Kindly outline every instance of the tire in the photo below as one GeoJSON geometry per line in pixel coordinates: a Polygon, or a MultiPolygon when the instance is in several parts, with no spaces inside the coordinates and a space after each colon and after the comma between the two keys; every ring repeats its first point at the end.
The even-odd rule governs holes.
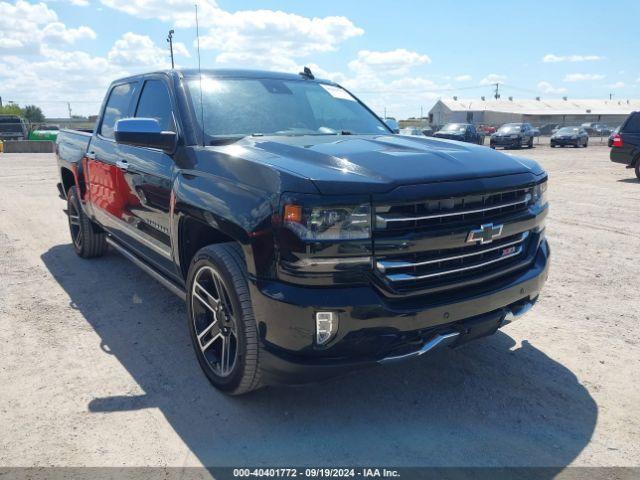
{"type": "Polygon", "coordinates": [[[585,139],[585,141],[583,147],[586,148],[588,147],[588,139],[585,139]]]}
{"type": "Polygon", "coordinates": [[[533,149],[533,137],[531,137],[528,143],[527,148],[531,149],[532,147],[533,149]]]}
{"type": "Polygon", "coordinates": [[[638,158],[636,159],[635,168],[635,172],[636,176],[640,181],[640,158],[638,158]]]}
{"type": "Polygon", "coordinates": [[[261,388],[260,352],[256,322],[254,316],[248,287],[245,261],[239,245],[231,243],[224,243],[205,247],[198,251],[191,262],[187,279],[187,304],[189,329],[197,359],[205,374],[214,387],[230,395],[240,395],[261,388]]]}
{"type": "Polygon", "coordinates": [[[105,233],[84,214],[77,193],[76,187],[72,186],[67,193],[67,213],[70,232],[73,246],[77,255],[83,258],[93,258],[103,256],[107,249],[107,246],[105,233]]]}

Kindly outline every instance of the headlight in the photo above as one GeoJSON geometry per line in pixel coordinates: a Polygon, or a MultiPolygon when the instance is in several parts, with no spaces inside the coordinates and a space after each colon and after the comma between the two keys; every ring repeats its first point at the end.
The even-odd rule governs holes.
{"type": "Polygon", "coordinates": [[[290,204],[284,206],[284,223],[286,227],[293,231],[303,240],[354,240],[371,238],[371,209],[369,203],[356,206],[306,207],[290,204]]]}
{"type": "Polygon", "coordinates": [[[547,181],[545,180],[535,186],[532,193],[532,197],[531,204],[535,206],[544,206],[547,202],[547,181]]]}

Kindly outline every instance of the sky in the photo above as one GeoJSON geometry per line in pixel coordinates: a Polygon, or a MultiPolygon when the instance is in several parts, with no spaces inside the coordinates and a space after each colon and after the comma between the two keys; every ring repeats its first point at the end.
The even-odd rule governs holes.
{"type": "Polygon", "coordinates": [[[491,96],[498,82],[502,98],[561,98],[640,98],[640,61],[637,22],[640,17],[639,0],[618,0],[613,9],[600,1],[531,2],[459,0],[455,2],[405,0],[398,2],[372,0],[272,1],[183,0],[0,0],[0,95],[4,103],[39,104],[47,116],[67,117],[69,104],[73,114],[96,114],[110,81],[131,74],[170,67],[166,34],[173,27],[176,66],[197,68],[194,2],[198,2],[202,68],[231,67],[298,72],[307,64],[317,77],[332,79],[349,89],[379,114],[401,118],[426,114],[438,98],[455,96],[473,99],[491,96]]]}

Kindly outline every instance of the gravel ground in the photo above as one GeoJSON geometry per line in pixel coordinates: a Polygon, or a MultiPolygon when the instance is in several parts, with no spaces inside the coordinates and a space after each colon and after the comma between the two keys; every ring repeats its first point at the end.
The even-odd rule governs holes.
{"type": "Polygon", "coordinates": [[[241,398],[229,398],[212,389],[199,369],[189,341],[184,304],[115,252],[90,262],[76,257],[71,247],[61,201],[56,197],[53,155],[0,155],[0,466],[128,466],[267,465],[524,466],[638,466],[640,457],[640,310],[639,306],[640,184],[630,171],[608,161],[608,148],[556,149],[541,147],[517,153],[537,159],[549,170],[551,210],[547,230],[552,249],[552,274],[537,306],[524,318],[495,335],[454,351],[445,350],[409,363],[374,369],[319,385],[291,388],[269,388],[241,398]]]}

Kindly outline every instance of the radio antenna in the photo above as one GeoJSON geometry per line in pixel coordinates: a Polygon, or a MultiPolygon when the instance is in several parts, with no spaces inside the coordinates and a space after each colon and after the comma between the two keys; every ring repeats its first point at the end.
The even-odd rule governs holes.
{"type": "Polygon", "coordinates": [[[200,47],[199,31],[198,12],[198,5],[196,2],[195,7],[196,33],[197,39],[197,46],[198,68],[199,77],[200,97],[200,115],[201,119],[202,139],[203,145],[204,147],[205,135],[204,122],[203,103],[202,80],[201,64],[200,47]]]}

